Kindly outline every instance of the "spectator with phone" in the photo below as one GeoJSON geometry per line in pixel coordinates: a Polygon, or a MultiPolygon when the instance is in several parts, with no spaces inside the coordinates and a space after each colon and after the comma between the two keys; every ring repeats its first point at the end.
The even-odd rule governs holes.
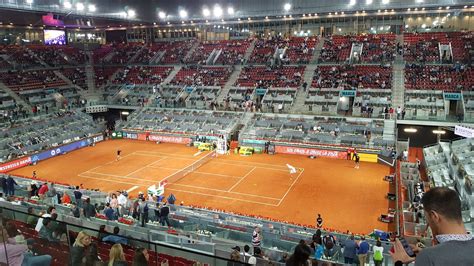
{"type": "Polygon", "coordinates": [[[461,208],[461,202],[457,192],[448,188],[437,187],[432,189],[425,193],[421,201],[424,207],[424,211],[427,222],[437,243],[436,245],[422,249],[418,246],[410,245],[403,239],[396,239],[393,250],[389,251],[396,265],[403,265],[415,261],[415,266],[422,266],[426,265],[435,266],[449,265],[470,266],[474,264],[474,239],[472,235],[468,234],[462,221],[461,208]]]}

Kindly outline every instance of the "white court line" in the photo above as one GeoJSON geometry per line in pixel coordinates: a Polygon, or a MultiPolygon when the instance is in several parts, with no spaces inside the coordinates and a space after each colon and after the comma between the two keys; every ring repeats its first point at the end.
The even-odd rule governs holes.
{"type": "Polygon", "coordinates": [[[279,205],[264,203],[256,201],[240,199],[236,198],[229,197],[217,195],[207,194],[205,193],[193,192],[182,190],[170,188],[167,188],[167,190],[172,190],[174,191],[187,193],[192,194],[202,195],[212,197],[224,198],[225,199],[233,200],[246,202],[263,205],[272,206],[274,207],[279,205]]]}
{"type": "MultiPolygon", "coordinates": [[[[272,206],[279,206],[274,204],[269,204],[256,201],[246,200],[229,197],[216,195],[209,194],[196,192],[192,192],[183,190],[168,188],[167,189],[167,190],[171,190],[181,192],[192,194],[204,195],[205,196],[223,198],[231,200],[235,200],[239,201],[248,202],[252,203],[257,204],[272,206]]],[[[116,183],[124,184],[133,185],[137,186],[139,184],[128,182],[112,180],[109,180],[109,182],[116,183]]],[[[96,178],[87,176],[80,174],[78,176],[89,179],[105,181],[103,178],[96,178]]],[[[142,180],[143,183],[143,181],[152,183],[156,183],[156,181],[152,181],[142,180]]]]}
{"type": "Polygon", "coordinates": [[[159,157],[165,157],[163,156],[174,159],[187,160],[196,161],[196,158],[187,157],[177,156],[165,156],[164,154],[160,155],[152,154],[147,154],[135,153],[138,155],[142,156],[159,157]]]}
{"type": "Polygon", "coordinates": [[[228,192],[232,192],[230,191],[233,189],[245,179],[248,175],[254,171],[257,167],[254,167],[246,174],[237,182],[228,190],[228,192]]]}
{"type": "Polygon", "coordinates": [[[137,189],[138,188],[140,187],[138,186],[134,186],[129,189],[125,191],[128,193],[129,193],[137,189]]]}
{"type": "Polygon", "coordinates": [[[136,170],[126,175],[125,176],[127,177],[146,168],[153,165],[154,164],[167,158],[168,157],[164,157],[158,160],[154,161],[151,163],[140,168],[139,168],[136,170]]]}
{"type": "Polygon", "coordinates": [[[304,167],[303,169],[297,177],[290,186],[287,191],[281,199],[277,206],[280,206],[283,201],[288,194],[291,190],[292,188],[298,180],[303,173],[304,171],[304,167]]]}
{"type": "Polygon", "coordinates": [[[197,186],[187,185],[175,183],[171,183],[170,185],[174,185],[187,187],[200,189],[211,190],[211,191],[224,192],[229,193],[242,195],[249,196],[266,199],[275,200],[279,201],[281,198],[275,198],[263,196],[256,195],[252,194],[236,192],[231,192],[227,190],[213,189],[205,187],[201,187],[197,186]]]}
{"type": "MultiPolygon", "coordinates": [[[[277,167],[285,168],[286,170],[286,166],[280,166],[273,164],[261,163],[257,162],[253,162],[247,163],[244,161],[237,161],[229,159],[224,159],[221,157],[217,159],[215,160],[217,160],[233,162],[237,162],[233,165],[244,165],[249,166],[262,165],[271,166],[273,168],[279,168],[277,167]]],[[[231,164],[233,163],[229,163],[227,164],[231,164]]]]}
{"type": "Polygon", "coordinates": [[[203,153],[200,151],[199,151],[192,156],[198,156],[203,153]]]}
{"type": "Polygon", "coordinates": [[[238,164],[226,163],[214,161],[211,160],[209,163],[212,164],[212,163],[228,165],[243,167],[241,166],[250,167],[265,169],[277,171],[289,172],[288,171],[287,169],[284,169],[286,170],[273,168],[259,166],[244,164],[238,164]]]}
{"type": "MultiPolygon", "coordinates": [[[[207,172],[193,171],[192,173],[202,174],[209,175],[218,176],[234,178],[243,178],[240,176],[234,176],[222,174],[209,173],[207,172]]],[[[158,169],[175,170],[180,170],[183,168],[173,168],[157,166],[148,166],[148,168],[158,169]]]]}
{"type": "Polygon", "coordinates": [[[134,151],[137,153],[143,153],[162,155],[170,157],[172,156],[176,157],[180,157],[193,158],[194,156],[187,155],[173,154],[160,152],[148,151],[138,150],[140,151],[134,151]]]}

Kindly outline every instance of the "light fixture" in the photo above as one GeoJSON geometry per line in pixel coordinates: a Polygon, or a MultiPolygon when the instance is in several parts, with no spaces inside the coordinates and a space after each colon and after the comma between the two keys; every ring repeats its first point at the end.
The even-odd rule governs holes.
{"type": "Polygon", "coordinates": [[[265,19],[268,19],[268,16],[266,16],[265,19]]]}
{"type": "Polygon", "coordinates": [[[227,12],[229,15],[233,15],[234,13],[234,8],[232,7],[228,7],[227,12]]]}
{"type": "Polygon", "coordinates": [[[251,19],[252,18],[248,17],[248,21],[251,21],[251,19]]]}
{"type": "Polygon", "coordinates": [[[93,4],[89,4],[88,7],[89,12],[95,12],[96,10],[96,6],[93,4]]]}
{"type": "Polygon", "coordinates": [[[85,8],[83,3],[79,2],[76,4],[76,9],[79,11],[83,11],[84,9],[85,8]]]}
{"type": "Polygon", "coordinates": [[[349,5],[350,6],[354,6],[355,5],[357,1],[355,0],[350,0],[349,5]]]}
{"type": "Polygon", "coordinates": [[[204,17],[209,17],[211,14],[210,10],[207,8],[203,8],[202,13],[204,17]]]}
{"type": "Polygon", "coordinates": [[[416,133],[417,131],[417,129],[415,128],[406,128],[405,127],[404,132],[409,133],[416,133]]]}
{"type": "Polygon", "coordinates": [[[391,0],[382,0],[382,4],[388,4],[390,1],[391,0]]]}
{"type": "Polygon", "coordinates": [[[179,12],[180,19],[181,18],[186,18],[188,15],[187,11],[183,9],[182,8],[179,12]]]}
{"type": "Polygon", "coordinates": [[[213,14],[216,18],[220,18],[223,14],[223,10],[222,9],[219,5],[215,5],[213,9],[213,14]]]}
{"type": "Polygon", "coordinates": [[[289,11],[291,8],[292,7],[290,3],[286,3],[284,6],[284,10],[287,11],[289,11]]]}
{"type": "Polygon", "coordinates": [[[130,8],[127,12],[127,16],[130,18],[134,18],[136,15],[136,14],[135,10],[131,9],[130,8]]]}
{"type": "Polygon", "coordinates": [[[366,5],[371,5],[373,2],[373,0],[366,0],[366,5]]]}
{"type": "Polygon", "coordinates": [[[449,10],[450,8],[450,6],[447,6],[446,9],[449,10]]]}
{"type": "Polygon", "coordinates": [[[161,19],[165,19],[166,17],[166,13],[164,11],[160,11],[158,14],[159,18],[161,19]]]}
{"type": "Polygon", "coordinates": [[[446,131],[442,130],[433,130],[432,132],[435,134],[441,135],[446,134],[446,131]]]}
{"type": "Polygon", "coordinates": [[[26,3],[31,5],[32,3],[33,5],[33,0],[26,0],[26,3]]]}

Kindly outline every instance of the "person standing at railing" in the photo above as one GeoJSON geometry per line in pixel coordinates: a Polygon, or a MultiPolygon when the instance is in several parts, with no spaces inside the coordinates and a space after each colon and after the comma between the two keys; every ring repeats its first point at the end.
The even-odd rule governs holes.
{"type": "Polygon", "coordinates": [[[259,227],[255,227],[255,228],[252,235],[252,244],[254,248],[256,247],[260,247],[262,239],[259,227]]]}

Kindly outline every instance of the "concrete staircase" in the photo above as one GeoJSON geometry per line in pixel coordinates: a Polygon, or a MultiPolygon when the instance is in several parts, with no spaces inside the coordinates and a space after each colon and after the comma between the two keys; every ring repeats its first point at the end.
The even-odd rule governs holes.
{"type": "Polygon", "coordinates": [[[245,63],[246,61],[247,63],[254,50],[255,49],[256,39],[254,39],[251,43],[246,52],[244,56],[245,63]]]}
{"type": "Polygon", "coordinates": [[[91,51],[87,51],[86,53],[88,57],[88,62],[86,66],[85,67],[86,78],[87,90],[91,91],[95,91],[95,72],[93,66],[93,54],[91,51]]]}
{"type": "Polygon", "coordinates": [[[388,141],[395,140],[396,123],[394,119],[387,119],[385,120],[384,120],[383,139],[388,141]]]}
{"type": "MultiPolygon", "coordinates": [[[[392,105],[394,109],[399,106],[403,108],[404,106],[404,102],[405,82],[404,78],[405,74],[405,62],[402,55],[399,55],[397,52],[394,62],[393,67],[392,100],[392,105]]],[[[397,43],[404,44],[404,39],[403,34],[399,34],[396,38],[397,43]]]]}
{"type": "Polygon", "coordinates": [[[140,50],[135,53],[128,61],[127,63],[130,64],[137,58],[146,47],[144,44],[140,49],[140,50]]]}
{"type": "Polygon", "coordinates": [[[183,60],[186,62],[193,54],[196,49],[200,44],[200,42],[196,40],[196,41],[186,55],[183,60]]]}
{"type": "Polygon", "coordinates": [[[321,51],[323,47],[325,39],[326,38],[322,37],[321,38],[320,37],[317,45],[316,45],[311,61],[312,64],[317,63],[318,59],[319,61],[321,51]]]}
{"type": "Polygon", "coordinates": [[[69,86],[74,87],[77,89],[80,94],[84,91],[84,88],[81,87],[75,84],[68,78],[62,73],[58,70],[56,70],[52,71],[60,78],[66,82],[69,86]]]}
{"type": "Polygon", "coordinates": [[[220,103],[224,101],[224,100],[235,83],[240,75],[241,72],[243,68],[243,66],[239,65],[234,66],[234,68],[235,68],[228,80],[221,91],[220,95],[217,98],[217,102],[220,103]]]}
{"type": "Polygon", "coordinates": [[[14,92],[4,84],[5,83],[0,82],[0,89],[2,89],[4,91],[11,97],[15,100],[17,105],[23,105],[27,112],[30,113],[32,112],[32,106],[24,100],[23,99],[19,97],[19,95],[14,92]]]}
{"type": "Polygon", "coordinates": [[[168,85],[174,78],[179,72],[182,68],[182,66],[174,66],[173,70],[171,72],[168,76],[162,83],[164,85],[168,85]]]}
{"type": "MultiPolygon", "coordinates": [[[[290,113],[299,113],[304,112],[306,108],[304,107],[306,97],[308,93],[304,91],[303,88],[299,88],[296,98],[293,103],[293,105],[291,109],[290,108],[290,113]]],[[[311,65],[307,65],[305,69],[305,71],[303,75],[303,81],[307,83],[307,89],[308,91],[311,86],[311,85],[314,73],[317,67],[317,65],[313,64],[311,65]]]]}
{"type": "Polygon", "coordinates": [[[35,58],[41,65],[45,67],[49,67],[49,65],[41,59],[40,58],[38,55],[31,50],[30,49],[26,49],[26,50],[28,53],[29,54],[35,58]]]}

